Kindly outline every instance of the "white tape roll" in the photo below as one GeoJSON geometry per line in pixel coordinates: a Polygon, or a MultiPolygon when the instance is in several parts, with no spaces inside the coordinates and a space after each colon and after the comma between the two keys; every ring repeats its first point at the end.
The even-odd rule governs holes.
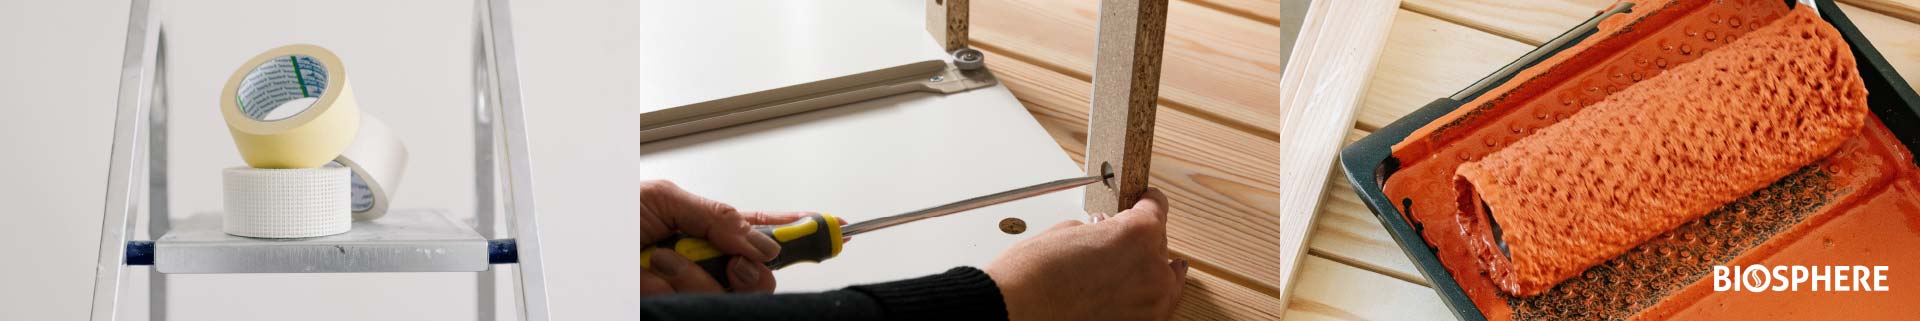
{"type": "Polygon", "coordinates": [[[236,70],[225,85],[219,100],[224,119],[244,160],[253,168],[313,168],[322,166],[335,159],[354,139],[359,123],[358,107],[347,79],[347,71],[336,55],[318,46],[300,44],[274,48],[251,59],[236,70]]]}
{"type": "Polygon", "coordinates": [[[369,114],[362,113],[359,130],[352,144],[336,158],[335,162],[352,169],[352,203],[353,220],[358,221],[372,220],[383,216],[399,186],[408,156],[405,147],[383,122],[369,114]]]}
{"type": "Polygon", "coordinates": [[[263,238],[295,238],[325,236],[347,232],[351,227],[352,218],[350,196],[351,185],[350,170],[344,167],[327,166],[316,168],[290,169],[264,169],[241,167],[224,169],[224,200],[223,231],[233,235],[263,238]]]}

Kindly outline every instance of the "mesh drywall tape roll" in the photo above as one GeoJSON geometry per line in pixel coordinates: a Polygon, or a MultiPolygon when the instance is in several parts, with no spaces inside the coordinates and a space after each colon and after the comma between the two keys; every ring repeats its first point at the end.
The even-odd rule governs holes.
{"type": "Polygon", "coordinates": [[[383,122],[369,114],[363,113],[359,130],[352,144],[336,158],[335,162],[352,169],[352,203],[353,220],[364,221],[379,218],[385,214],[393,195],[397,191],[408,156],[404,146],[383,122]]]}
{"type": "Polygon", "coordinates": [[[350,170],[344,167],[328,166],[326,167],[294,169],[263,169],[243,167],[228,168],[223,171],[224,204],[223,231],[233,235],[264,238],[292,238],[313,237],[344,233],[351,228],[352,220],[350,195],[351,187],[350,170]]]}
{"type": "Polygon", "coordinates": [[[297,44],[272,49],[249,60],[230,77],[220,96],[221,110],[240,153],[248,165],[255,168],[270,169],[315,168],[332,161],[353,142],[360,125],[359,110],[348,82],[347,71],[337,56],[323,48],[311,45],[297,44]]]}

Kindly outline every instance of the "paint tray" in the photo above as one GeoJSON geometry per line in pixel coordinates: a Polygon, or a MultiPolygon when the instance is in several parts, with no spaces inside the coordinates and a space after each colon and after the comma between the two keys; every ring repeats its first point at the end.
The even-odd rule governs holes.
{"type": "Polygon", "coordinates": [[[1352,186],[1456,316],[1463,320],[1506,320],[1627,319],[1638,315],[1652,319],[1679,318],[1673,313],[1699,301],[1699,283],[1713,265],[1746,264],[1741,255],[1754,251],[1778,252],[1840,216],[1855,213],[1851,204],[1887,198],[1898,189],[1876,186],[1913,185],[1915,160],[1909,152],[1920,146],[1920,98],[1831,0],[1813,1],[1822,19],[1834,26],[1851,46],[1874,115],[1863,131],[1834,154],[1695,221],[1658,236],[1539,295],[1516,299],[1498,291],[1482,276],[1464,275],[1481,271],[1468,256],[1449,256],[1468,251],[1461,243],[1431,240],[1454,226],[1430,219],[1422,223],[1423,214],[1450,218],[1452,209],[1435,199],[1455,195],[1448,184],[1419,184],[1397,198],[1386,192],[1394,175],[1407,175],[1409,183],[1433,173],[1449,174],[1462,162],[1482,156],[1564,118],[1618,90],[1726,44],[1801,5],[1789,0],[1723,0],[1719,1],[1643,1],[1618,3],[1456,94],[1436,100],[1344,148],[1340,162],[1352,186]],[[1416,130],[1438,120],[1445,123],[1417,136],[1416,130]],[[1662,304],[1677,297],[1695,298],[1681,304],[1662,304]],[[1506,130],[1504,134],[1470,135],[1478,131],[1506,130]]]}

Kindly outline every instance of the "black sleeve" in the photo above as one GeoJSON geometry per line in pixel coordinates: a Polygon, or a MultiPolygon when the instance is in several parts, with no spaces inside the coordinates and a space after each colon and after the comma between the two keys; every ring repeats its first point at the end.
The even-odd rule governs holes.
{"type": "Polygon", "coordinates": [[[845,289],[816,293],[764,294],[712,294],[672,295],[643,299],[641,304],[642,320],[655,321],[708,320],[836,320],[855,321],[874,320],[1007,320],[1005,304],[996,284],[985,272],[971,267],[958,267],[943,273],[899,281],[852,286],[845,289]]]}

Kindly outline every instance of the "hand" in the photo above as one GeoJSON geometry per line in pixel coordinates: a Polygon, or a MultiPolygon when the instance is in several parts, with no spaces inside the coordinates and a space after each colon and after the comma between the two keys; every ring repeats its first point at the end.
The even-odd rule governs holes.
{"type": "MultiPolygon", "coordinates": [[[[803,212],[740,212],[729,205],[695,195],[668,181],[653,180],[640,182],[641,245],[644,250],[653,243],[678,234],[705,239],[719,250],[731,256],[727,269],[731,291],[739,293],[769,293],[777,286],[772,273],[764,264],[779,254],[780,246],[775,241],[750,229],[754,225],[775,225],[793,222],[810,214],[803,212]]],[[[650,268],[641,270],[641,296],[649,296],[674,293],[717,293],[725,291],[712,276],[684,257],[670,250],[660,250],[651,254],[650,268]]]]}
{"type": "Polygon", "coordinates": [[[1132,208],[1115,215],[1093,214],[1092,222],[1083,224],[1078,221],[1063,222],[1006,250],[984,269],[1000,288],[1006,303],[1010,320],[1163,320],[1169,318],[1184,284],[1187,265],[1184,260],[1168,260],[1165,232],[1167,210],[1165,196],[1157,190],[1150,188],[1132,208]]]}

